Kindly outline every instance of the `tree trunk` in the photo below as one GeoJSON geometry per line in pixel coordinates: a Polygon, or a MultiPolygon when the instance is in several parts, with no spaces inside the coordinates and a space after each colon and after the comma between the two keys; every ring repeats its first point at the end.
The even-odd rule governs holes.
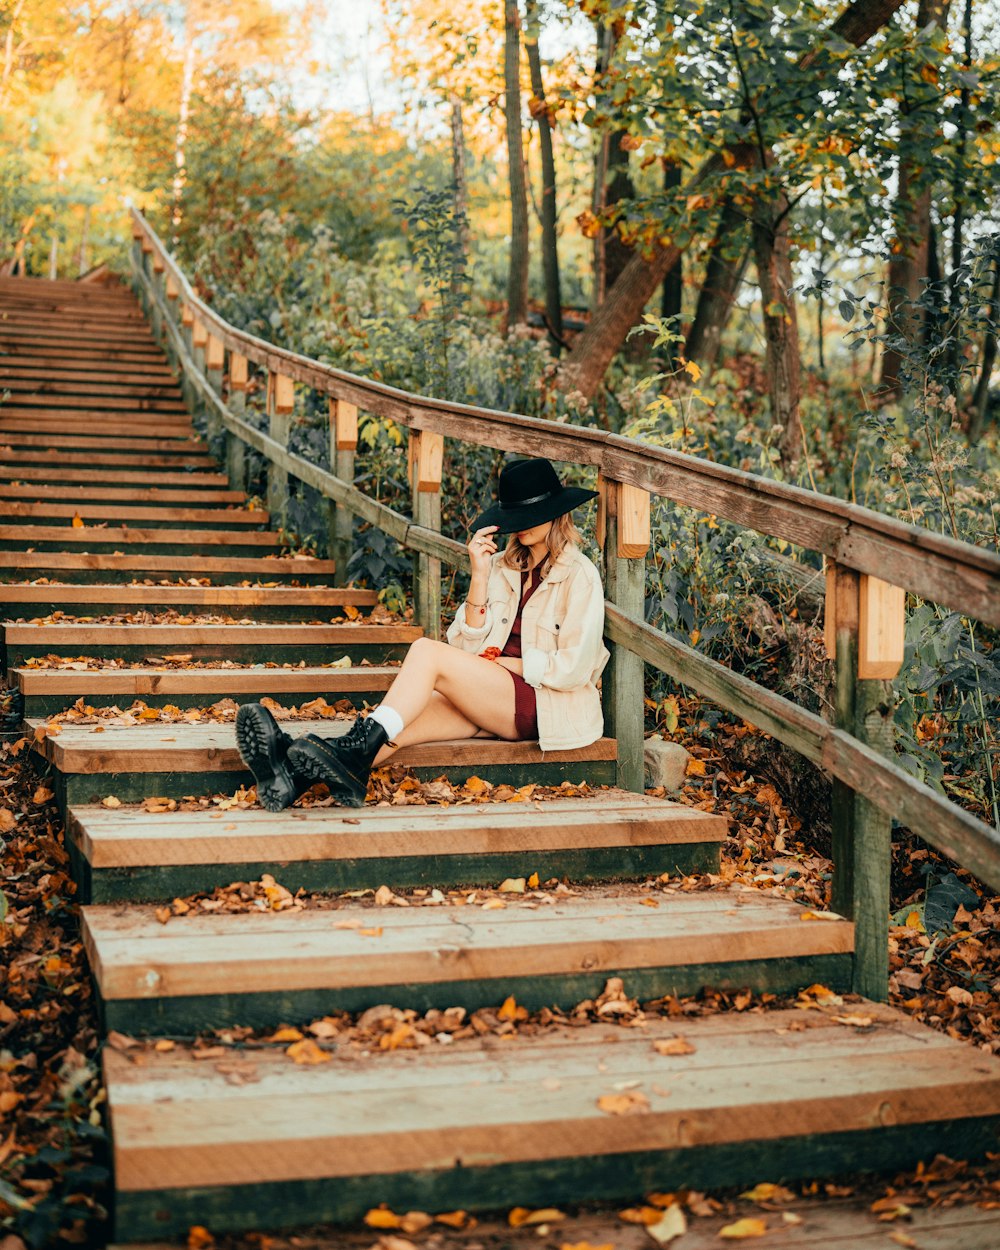
{"type": "Polygon", "coordinates": [[[986,419],[989,402],[989,386],[997,355],[997,335],[996,326],[1000,318],[1000,258],[994,262],[994,275],[990,300],[989,319],[982,347],[980,372],[972,399],[968,431],[969,442],[973,444],[979,441],[986,427],[986,419]]]}
{"type": "MultiPolygon", "coordinates": [[[[594,171],[591,201],[591,210],[594,216],[599,218],[605,207],[605,196],[611,144],[611,136],[607,130],[600,130],[594,161],[594,171]]],[[[606,273],[606,230],[599,228],[592,239],[592,284],[590,306],[592,312],[603,304],[607,290],[606,273]]],[[[595,32],[596,49],[594,78],[595,88],[605,72],[610,58],[612,35],[611,28],[598,19],[595,32]]]]}
{"type": "Polygon", "coordinates": [[[172,243],[175,248],[179,238],[179,229],[182,218],[182,200],[186,176],[186,146],[191,98],[193,86],[195,59],[194,20],[190,0],[185,9],[184,44],[184,57],[180,101],[175,143],[175,171],[172,187],[172,208],[171,213],[172,243]]]}
{"type": "Polygon", "coordinates": [[[723,202],[719,220],[710,250],[703,284],[700,290],[694,316],[685,345],[684,356],[704,366],[713,366],[718,358],[722,335],[749,258],[749,247],[743,238],[746,223],[744,215],[727,195],[723,202]]]}
{"type": "Polygon", "coordinates": [[[511,240],[507,295],[508,301],[507,328],[527,322],[529,249],[528,224],[528,207],[521,123],[520,62],[520,21],[517,0],[504,0],[505,24],[504,63],[506,124],[511,204],[511,240]]]}
{"type": "Polygon", "coordinates": [[[463,274],[468,272],[470,248],[465,144],[461,102],[457,99],[453,99],[451,107],[451,119],[452,162],[454,189],[454,209],[458,232],[458,238],[461,255],[460,269],[463,274]]]}
{"type": "MultiPolygon", "coordinates": [[[[609,138],[607,159],[606,180],[603,192],[604,208],[609,209],[621,201],[635,197],[635,191],[630,169],[630,151],[621,147],[621,139],[627,135],[628,131],[614,131],[609,138]]],[[[605,269],[605,296],[621,275],[632,256],[634,249],[623,241],[615,226],[602,230],[604,238],[605,269]]]]}
{"type": "Polygon", "coordinates": [[[527,29],[525,41],[533,96],[531,111],[539,127],[542,180],[541,218],[542,222],[542,252],[547,326],[550,345],[554,355],[559,355],[562,343],[562,317],[559,262],[558,258],[556,185],[552,133],[552,121],[546,101],[538,43],[539,25],[536,0],[526,0],[527,29]]]}
{"type": "MultiPolygon", "coordinates": [[[[900,116],[898,185],[894,219],[895,236],[892,243],[886,283],[890,328],[909,341],[922,332],[923,326],[913,307],[921,292],[921,279],[928,276],[931,192],[934,164],[927,159],[926,138],[921,125],[922,115],[919,110],[904,110],[900,116]]],[[[884,402],[898,395],[901,389],[900,369],[905,355],[901,349],[888,344],[883,352],[880,385],[880,399],[884,402]]],[[[920,0],[916,22],[917,29],[921,30],[931,23],[942,25],[946,20],[950,0],[920,0]]]]}
{"type": "MultiPolygon", "coordinates": [[[[578,389],[588,399],[595,394],[611,361],[660,283],[682,252],[674,243],[668,246],[657,244],[648,252],[637,251],[562,363],[555,382],[563,391],[578,389]]],[[[864,44],[901,6],[904,0],[854,0],[831,27],[831,31],[857,46],[864,44]]],[[[678,193],[679,198],[694,194],[709,177],[725,167],[720,156],[713,156],[705,161],[678,193]]],[[[802,59],[805,67],[812,63],[817,54],[809,53],[802,59]]],[[[734,144],[730,153],[740,159],[740,146],[734,144]]]]}
{"type": "Polygon", "coordinates": [[[782,466],[789,475],[797,468],[802,448],[802,431],[800,411],[801,384],[798,328],[788,232],[787,201],[782,193],[775,206],[777,213],[753,223],[752,236],[761,295],[762,313],[766,344],[767,371],[772,425],[780,428],[779,446],[782,466]]]}
{"type": "MultiPolygon", "coordinates": [[[[673,319],[674,331],[679,334],[683,309],[683,255],[679,255],[676,262],[664,277],[661,295],[661,315],[665,320],[673,319]]],[[[679,165],[671,163],[664,167],[664,188],[668,191],[675,190],[681,185],[681,170],[679,165]]],[[[669,358],[671,367],[676,369],[679,359],[683,354],[682,344],[674,342],[670,347],[669,358]]]]}
{"type": "MultiPolygon", "coordinates": [[[[965,168],[970,120],[970,90],[963,84],[960,94],[960,101],[956,119],[957,135],[956,155],[952,173],[952,190],[954,207],[952,220],[949,301],[952,317],[957,310],[959,284],[957,275],[962,263],[965,216],[965,168]]],[[[971,70],[973,54],[972,27],[972,0],[965,0],[963,15],[964,52],[965,68],[971,70]]],[[[961,345],[958,336],[954,335],[948,351],[949,373],[955,378],[956,399],[960,390],[961,345]]]]}

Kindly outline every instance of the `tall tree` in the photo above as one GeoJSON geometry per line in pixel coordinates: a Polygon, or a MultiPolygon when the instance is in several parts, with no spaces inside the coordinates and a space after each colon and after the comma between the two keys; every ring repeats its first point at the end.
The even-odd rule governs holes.
{"type": "Polygon", "coordinates": [[[546,98],[539,47],[540,26],[537,0],[526,0],[526,28],[525,41],[532,91],[528,109],[538,125],[542,176],[541,218],[542,224],[542,252],[547,326],[550,344],[554,354],[558,355],[562,344],[562,314],[557,229],[556,179],[553,146],[554,113],[546,98]]]}
{"type": "MultiPolygon", "coordinates": [[[[916,19],[917,41],[915,62],[905,77],[899,122],[897,188],[894,210],[894,230],[886,282],[890,326],[903,341],[921,334],[922,322],[913,306],[921,293],[921,280],[929,276],[929,246],[931,226],[931,192],[936,168],[930,154],[936,122],[937,71],[932,43],[943,35],[951,0],[920,0],[916,19]]],[[[900,370],[905,354],[904,346],[888,343],[882,355],[881,396],[885,401],[898,394],[901,388],[900,370]]]]}
{"type": "Polygon", "coordinates": [[[520,74],[520,18],[517,0],[504,0],[504,73],[506,126],[511,212],[511,238],[507,289],[508,327],[527,322],[529,258],[528,203],[522,132],[520,74]]]}
{"type": "MultiPolygon", "coordinates": [[[[640,319],[645,306],[666,274],[681,255],[684,247],[672,236],[669,242],[655,241],[645,249],[637,250],[601,307],[594,315],[563,361],[557,379],[558,385],[565,390],[576,389],[589,398],[596,392],[612,359],[623,343],[629,331],[640,319]]],[[[904,0],[854,0],[829,29],[828,34],[860,47],[886,23],[901,5],[904,0]]],[[[721,152],[709,156],[678,191],[679,202],[701,194],[721,171],[755,160],[753,149],[744,143],[733,143],[726,149],[728,162],[721,152]]],[[[818,55],[818,49],[806,53],[799,61],[801,68],[809,68],[818,55]]]]}

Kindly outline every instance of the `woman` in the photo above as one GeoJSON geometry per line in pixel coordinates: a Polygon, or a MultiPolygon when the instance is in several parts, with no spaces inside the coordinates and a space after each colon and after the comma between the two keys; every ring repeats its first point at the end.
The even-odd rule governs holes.
{"type": "Polygon", "coordinates": [[[293,741],[259,703],[240,706],[235,732],[241,757],[256,779],[258,799],[272,812],[288,806],[314,782],[324,781],[339,804],[363,806],[370,772],[400,747],[426,742],[468,738],[537,739],[542,750],[582,748],[602,736],[603,720],[596,682],[609,656],[603,644],[604,592],[597,569],[578,549],[579,536],[569,512],[597,492],[562,485],[548,460],[536,459],[511,463],[500,472],[498,502],[479,517],[468,548],[471,566],[470,590],[447,634],[447,643],[422,638],[412,644],[383,702],[341,737],[329,740],[310,734],[293,741]],[[498,551],[496,537],[503,532],[511,536],[504,551],[498,551]]]}

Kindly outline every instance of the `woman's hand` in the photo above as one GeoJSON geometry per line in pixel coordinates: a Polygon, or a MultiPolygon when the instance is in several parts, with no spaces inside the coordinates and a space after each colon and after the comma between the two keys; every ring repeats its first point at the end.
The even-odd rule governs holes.
{"type": "Polygon", "coordinates": [[[472,574],[473,578],[481,577],[485,580],[489,574],[492,555],[496,553],[497,547],[494,536],[498,527],[494,526],[488,526],[476,531],[468,545],[472,574]]]}

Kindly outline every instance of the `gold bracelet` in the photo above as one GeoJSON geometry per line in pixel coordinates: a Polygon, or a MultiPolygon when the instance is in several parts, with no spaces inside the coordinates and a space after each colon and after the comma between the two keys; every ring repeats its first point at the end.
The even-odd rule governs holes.
{"type": "Polygon", "coordinates": [[[466,601],[466,605],[471,608],[476,609],[474,610],[485,612],[487,604],[480,605],[474,604],[467,600],[466,601]]]}

